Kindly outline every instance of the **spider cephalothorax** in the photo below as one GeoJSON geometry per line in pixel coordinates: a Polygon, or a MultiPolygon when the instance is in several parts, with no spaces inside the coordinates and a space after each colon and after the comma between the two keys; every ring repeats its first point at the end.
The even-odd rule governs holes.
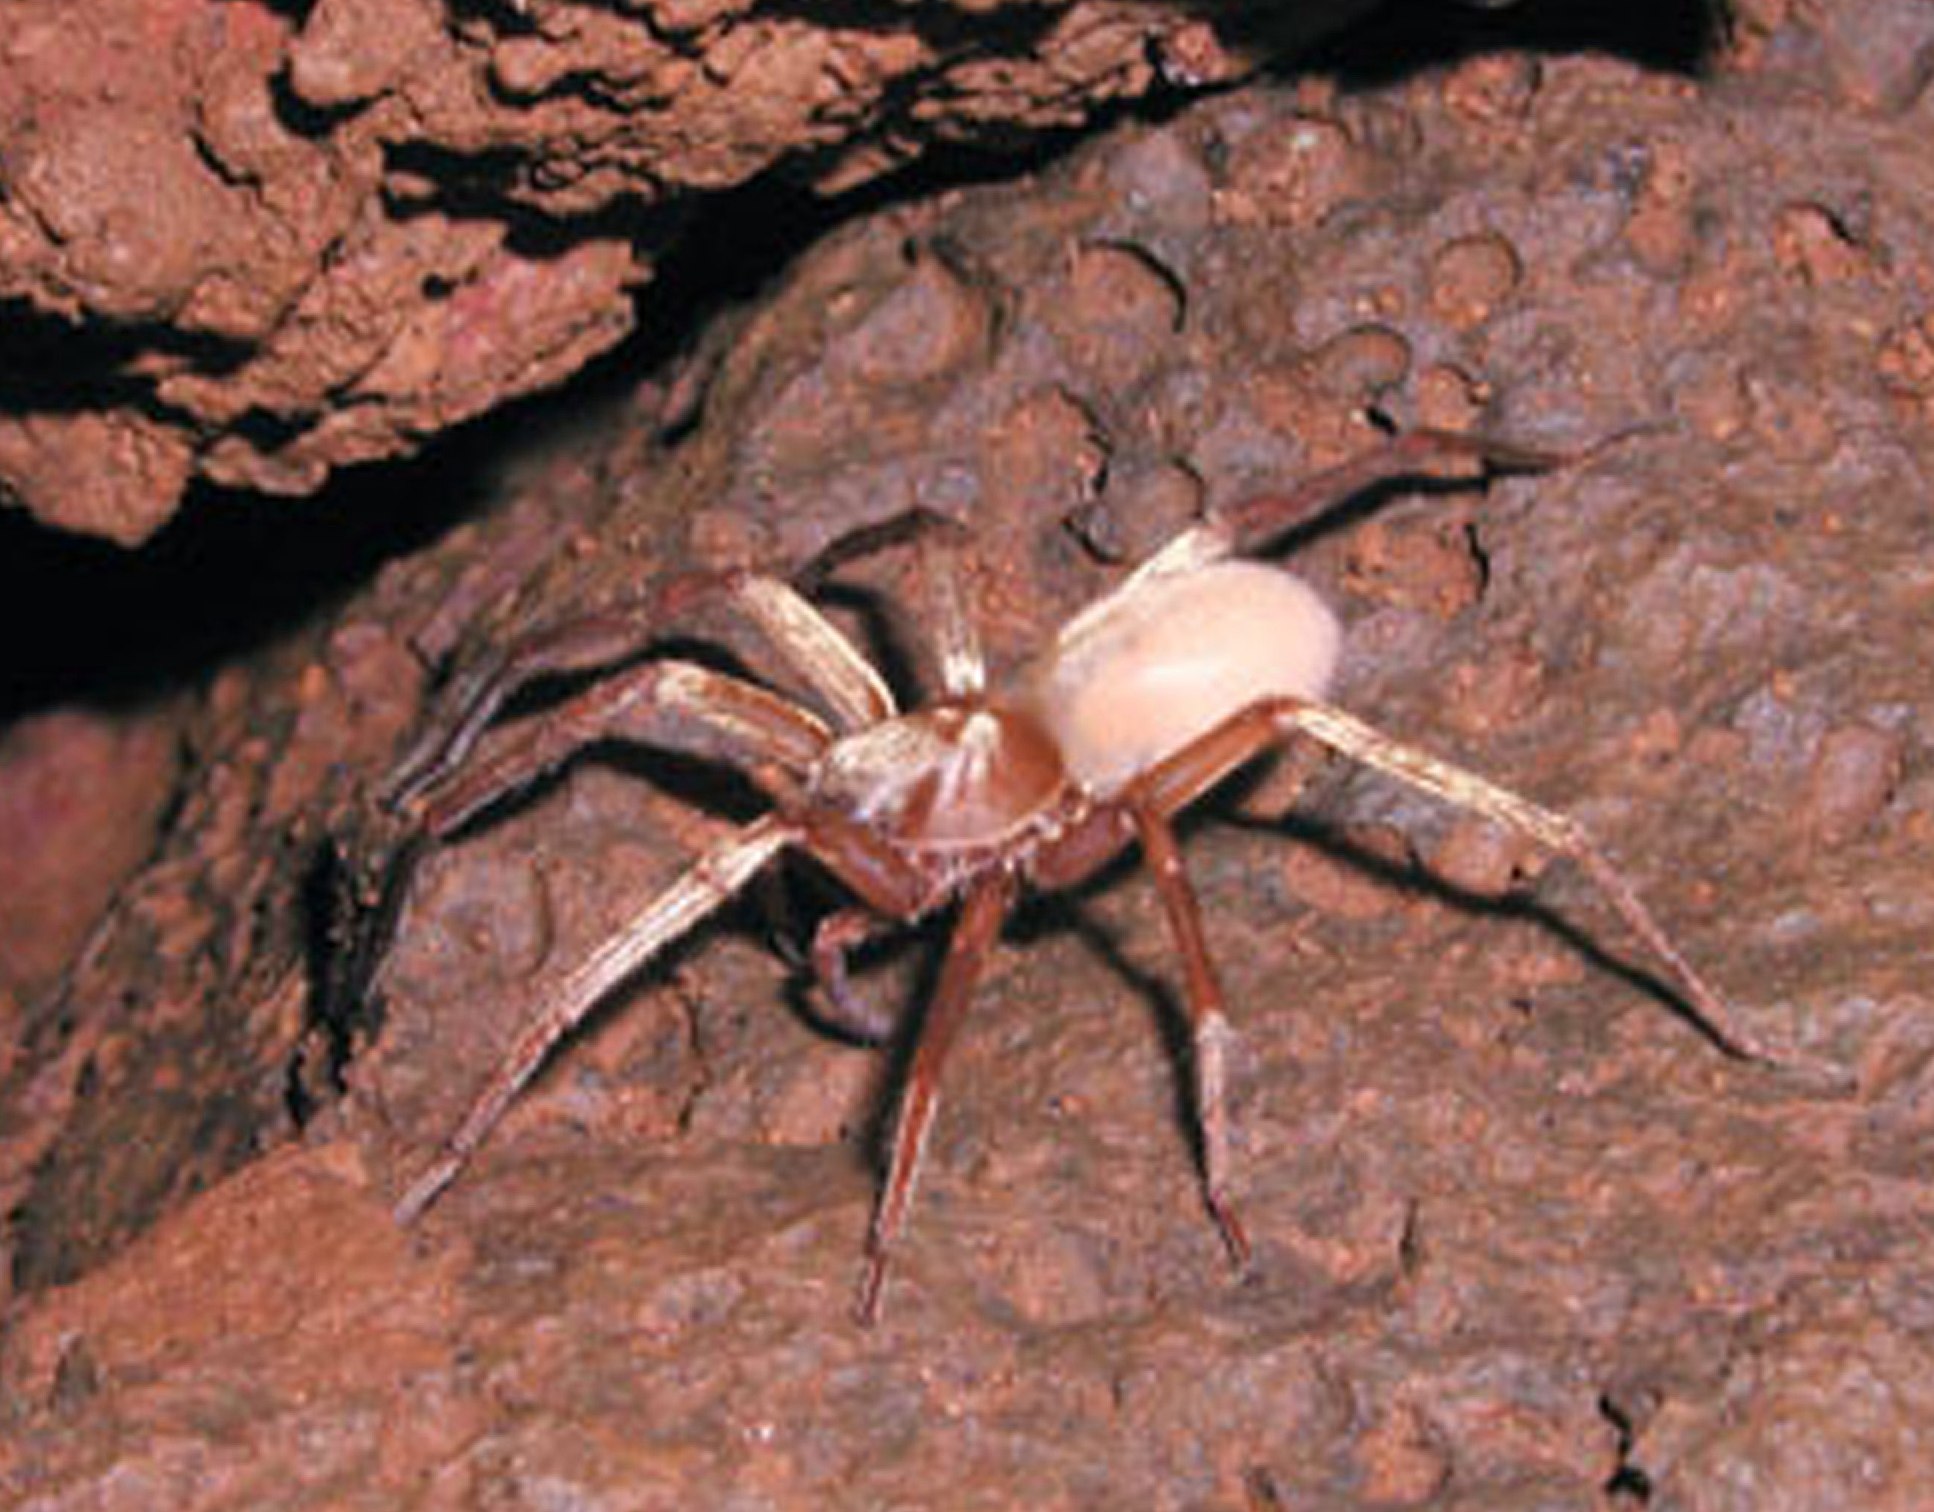
{"type": "Polygon", "coordinates": [[[719,843],[552,990],[435,1161],[400,1201],[399,1217],[413,1219],[451,1180],[559,1039],[622,980],[732,897],[782,850],[809,852],[858,899],[822,923],[812,955],[833,1001],[855,1017],[842,986],[845,950],[878,927],[915,921],[958,899],[953,938],[909,1065],[886,1176],[869,1234],[859,1315],[875,1317],[889,1254],[907,1213],[946,1054],[1016,891],[1072,886],[1137,842],[1150,866],[1182,963],[1206,1202],[1233,1258],[1246,1263],[1248,1242],[1227,1196],[1228,1134],[1224,1084],[1230,1024],[1171,824],[1176,813],[1292,731],[1525,834],[1580,863],[1674,976],[1713,1040],[1734,1055],[1761,1056],[1582,829],[1567,818],[1387,737],[1324,700],[1341,639],[1336,620],[1307,584],[1273,567],[1236,559],[1364,488],[1458,457],[1518,470],[1545,469],[1557,459],[1476,439],[1418,430],[1281,494],[1222,509],[1181,533],[1067,625],[1018,677],[991,692],[956,570],[957,526],[917,517],[943,692],[928,707],[902,714],[881,676],[800,592],[771,577],[738,574],[710,585],[749,617],[812,694],[816,710],[741,678],[675,659],[635,661],[525,723],[486,758],[472,754],[480,733],[512,691],[536,675],[617,665],[662,631],[659,611],[594,615],[522,644],[460,682],[393,787],[390,800],[434,839],[596,740],[629,739],[736,765],[766,791],[773,810],[719,843]]]}

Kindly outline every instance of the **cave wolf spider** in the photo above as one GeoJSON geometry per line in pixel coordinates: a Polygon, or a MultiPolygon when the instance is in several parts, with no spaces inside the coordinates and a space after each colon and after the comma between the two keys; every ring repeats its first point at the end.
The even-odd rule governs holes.
{"type": "Polygon", "coordinates": [[[1292,732],[1526,836],[1580,865],[1676,981],[1693,1016],[1722,1051],[1743,1059],[1768,1059],[1664,933],[1604,853],[1575,821],[1387,736],[1324,700],[1339,649],[1339,623],[1310,587],[1284,570],[1240,558],[1364,491],[1458,461],[1531,472],[1570,460],[1452,433],[1415,429],[1285,491],[1206,513],[1072,619],[1009,685],[991,692],[959,572],[960,527],[923,515],[915,531],[943,692],[932,704],[903,714],[880,674],[798,589],[763,574],[716,574],[703,587],[749,618],[817,707],[684,659],[644,656],[670,603],[694,591],[657,596],[652,610],[595,614],[514,646],[457,681],[388,793],[419,842],[437,840],[590,744],[615,738],[727,764],[750,776],[772,809],[714,845],[550,990],[433,1162],[400,1199],[398,1220],[413,1221],[455,1176],[563,1036],[628,977],[736,895],[782,851],[808,853],[859,901],[823,919],[811,952],[830,1001],[867,1038],[877,1029],[845,994],[844,953],[875,930],[915,922],[958,899],[951,941],[910,1058],[866,1246],[856,1311],[863,1323],[876,1319],[888,1262],[909,1211],[947,1057],[988,954],[1020,889],[1063,890],[1091,877],[1133,843],[1148,863],[1181,962],[1204,1200],[1232,1260],[1245,1266],[1250,1247],[1229,1198],[1230,1138],[1225,1085],[1232,1030],[1172,825],[1181,810],[1292,732]],[[540,676],[618,669],[476,750],[480,736],[510,695],[540,676]]]}

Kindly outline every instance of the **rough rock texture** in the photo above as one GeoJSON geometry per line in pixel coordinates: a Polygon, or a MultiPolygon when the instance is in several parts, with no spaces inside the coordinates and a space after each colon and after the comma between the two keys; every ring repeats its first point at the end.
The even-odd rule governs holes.
{"type": "Polygon", "coordinates": [[[8,857],[8,882],[0,898],[0,992],[33,999],[52,991],[122,881],[148,859],[178,780],[175,732],[169,719],[147,713],[121,718],[65,709],[23,719],[0,731],[0,853],[8,857]]]}
{"type": "Polygon", "coordinates": [[[274,493],[307,493],[343,464],[400,453],[508,398],[554,385],[632,329],[635,299],[705,199],[775,170],[822,193],[862,183],[943,143],[992,143],[1084,122],[1101,108],[1162,86],[1220,81],[1362,9],[1360,0],[1312,0],[1204,17],[1192,6],[1109,0],[778,8],[734,0],[660,0],[611,6],[556,0],[446,5],[440,0],[321,0],[300,8],[243,0],[18,0],[0,37],[0,492],[66,529],[137,542],[168,520],[192,477],[274,493]]]}
{"type": "MultiPolygon", "coordinates": [[[[1731,73],[1703,86],[1595,57],[1487,56],[1378,90],[1255,89],[1096,142],[1030,184],[941,194],[834,234],[690,363],[504,480],[505,506],[387,570],[325,625],[223,675],[194,721],[192,774],[160,844],[53,1005],[20,1006],[0,1131],[15,1284],[0,1367],[0,1489],[19,1507],[930,1507],[1915,1509],[1933,1504],[1934,1007],[1925,980],[1934,807],[1928,465],[1934,454],[1934,102],[1904,43],[1866,53],[1799,7],[1748,14],[1731,73]],[[1350,623],[1343,702],[1589,822],[1755,1031],[1825,1082],[1726,1060],[1670,1009],[1649,962],[1572,870],[1409,793],[1304,754],[1211,804],[1186,841],[1239,1027],[1239,1196],[1259,1254],[1252,1278],[1231,1278],[1200,1207],[1176,1095],[1174,963],[1147,880],[1126,872],[1016,920],[954,1059],[918,1205],[877,1331],[849,1322],[883,1059],[816,1033],[777,950],[829,896],[803,869],[702,932],[581,1033],[416,1232],[397,1232],[385,1205],[423,1163],[543,988],[750,801],[684,767],[604,752],[425,859],[381,978],[381,1016],[318,1023],[315,920],[332,836],[370,843],[368,796],[417,720],[429,670],[693,562],[793,564],[841,531],[918,501],[967,520],[988,548],[974,588],[1002,664],[1198,508],[1309,470],[1367,443],[1366,407],[1570,449],[1615,438],[1549,478],[1397,495],[1300,543],[1295,559],[1350,623]]],[[[838,597],[859,632],[910,636],[857,588],[838,597]]],[[[850,576],[897,602],[911,576],[891,553],[850,576]]],[[[918,951],[881,960],[864,989],[900,992],[918,951]]],[[[1879,6],[1847,35],[1907,28],[1919,8],[1879,6]]]]}

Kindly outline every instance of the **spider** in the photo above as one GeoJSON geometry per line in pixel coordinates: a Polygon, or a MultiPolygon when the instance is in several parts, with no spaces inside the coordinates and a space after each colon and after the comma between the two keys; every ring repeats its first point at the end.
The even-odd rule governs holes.
{"type": "Polygon", "coordinates": [[[1250,1245],[1229,1196],[1230,1134],[1225,1082],[1233,1033],[1172,824],[1180,811],[1292,732],[1522,834],[1580,865],[1679,984],[1690,1017],[1722,1052],[1743,1060],[1770,1060],[1666,935],[1593,839],[1576,821],[1392,738],[1324,700],[1341,642],[1340,624],[1307,583],[1276,567],[1241,558],[1365,491],[1460,460],[1502,471],[1541,471],[1571,459],[1446,432],[1413,429],[1290,489],[1206,513],[1072,619],[1016,678],[991,692],[961,583],[960,527],[926,514],[915,532],[943,692],[924,708],[902,713],[880,674],[798,588],[763,574],[715,574],[705,587],[745,615],[813,696],[817,711],[742,677],[671,657],[644,655],[669,605],[689,604],[694,578],[644,612],[616,610],[576,620],[510,648],[457,681],[388,792],[419,844],[437,841],[591,743],[617,738],[728,764],[750,776],[772,809],[715,844],[549,991],[440,1151],[397,1204],[398,1222],[411,1223],[453,1179],[560,1040],[625,979],[735,896],[783,851],[808,853],[858,900],[821,921],[811,955],[831,1002],[865,1038],[878,1030],[845,993],[844,953],[875,930],[913,923],[957,901],[951,940],[909,1060],[865,1248],[855,1311],[862,1324],[877,1320],[888,1264],[909,1213],[946,1061],[989,952],[1020,890],[1073,887],[1137,843],[1150,869],[1181,964],[1204,1201],[1233,1263],[1246,1268],[1250,1245]],[[509,697],[535,678],[618,669],[476,750],[480,737],[509,697]]]}

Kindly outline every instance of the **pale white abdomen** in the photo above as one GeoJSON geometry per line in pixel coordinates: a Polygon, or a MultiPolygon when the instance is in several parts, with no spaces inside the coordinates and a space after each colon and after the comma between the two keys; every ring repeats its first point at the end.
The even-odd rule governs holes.
{"type": "Polygon", "coordinates": [[[1340,647],[1339,622],[1310,586],[1285,571],[1255,562],[1226,560],[1126,585],[1072,620],[1023,680],[1022,699],[1055,739],[1070,775],[1093,795],[1107,797],[1143,771],[1249,704],[1268,696],[1322,697],[1333,675],[1340,647]]]}

